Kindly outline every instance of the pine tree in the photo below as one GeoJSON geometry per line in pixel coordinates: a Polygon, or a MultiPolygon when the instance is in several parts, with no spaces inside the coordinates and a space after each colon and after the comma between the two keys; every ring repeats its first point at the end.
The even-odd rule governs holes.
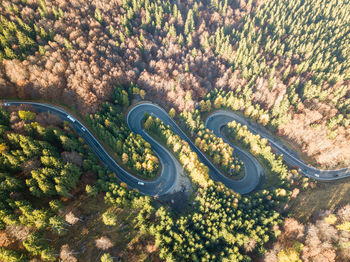
{"type": "Polygon", "coordinates": [[[172,118],[174,118],[176,114],[176,112],[174,108],[171,108],[169,111],[169,116],[172,118]]]}
{"type": "Polygon", "coordinates": [[[102,219],[105,225],[112,226],[116,226],[117,218],[116,214],[110,211],[106,211],[106,212],[102,214],[102,219]]]}

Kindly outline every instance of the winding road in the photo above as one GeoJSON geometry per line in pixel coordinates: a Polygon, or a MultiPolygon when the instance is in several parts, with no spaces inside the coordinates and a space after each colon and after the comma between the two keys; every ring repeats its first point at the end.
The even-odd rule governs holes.
{"type": "Polygon", "coordinates": [[[331,170],[326,170],[318,169],[303,162],[299,157],[297,153],[283,145],[280,140],[277,139],[272,135],[264,128],[240,115],[230,111],[220,110],[207,117],[209,118],[206,121],[206,127],[212,130],[216,135],[220,135],[220,128],[230,122],[234,120],[237,122],[247,126],[248,130],[254,134],[258,134],[262,138],[266,138],[268,141],[271,147],[275,149],[277,154],[283,154],[283,160],[289,165],[293,167],[298,167],[305,176],[313,178],[317,180],[324,181],[330,181],[347,177],[350,177],[350,168],[337,169],[331,170]]]}
{"type": "MultiPolygon", "coordinates": [[[[129,112],[127,116],[127,123],[130,129],[134,132],[141,135],[145,140],[151,144],[152,148],[160,160],[162,167],[160,176],[155,181],[142,181],[126,171],[116,163],[94,136],[83,124],[61,108],[47,104],[31,102],[3,101],[4,106],[27,104],[31,105],[40,112],[50,112],[67,121],[71,122],[72,126],[91,148],[103,163],[116,173],[119,179],[124,182],[131,188],[137,188],[141,193],[153,196],[166,194],[172,189],[179,174],[174,156],[168,152],[165,148],[145,132],[142,127],[142,120],[145,112],[146,112],[160,119],[184,140],[188,142],[194,152],[196,152],[199,158],[209,169],[209,173],[212,179],[220,181],[230,188],[242,194],[248,193],[254,190],[259,184],[264,174],[261,166],[253,156],[237,147],[232,145],[235,149],[234,154],[242,160],[245,166],[245,176],[240,180],[232,180],[223,175],[194,144],[180,128],[164,109],[152,103],[144,103],[134,106],[129,112]]],[[[216,136],[221,137],[227,142],[222,136],[220,131],[221,127],[234,120],[248,126],[250,131],[263,137],[267,138],[272,147],[276,148],[277,153],[283,154],[285,162],[293,166],[299,166],[305,175],[320,180],[333,180],[345,177],[350,176],[349,169],[329,170],[319,170],[313,167],[307,165],[293,152],[287,148],[279,141],[258,126],[248,121],[244,118],[233,112],[223,111],[217,111],[208,118],[205,124],[206,127],[213,131],[216,136]]]]}
{"type": "Polygon", "coordinates": [[[228,178],[220,172],[202,152],[195,145],[192,141],[182,130],[163,108],[151,103],[143,103],[138,105],[137,105],[130,110],[127,116],[127,124],[133,132],[140,134],[148,141],[147,136],[144,136],[145,133],[141,126],[142,120],[145,112],[146,112],[160,119],[166,126],[170,126],[171,129],[184,140],[188,142],[191,148],[198,156],[201,162],[203,162],[209,169],[209,174],[211,178],[224,184],[228,187],[242,194],[248,193],[254,190],[259,184],[263,170],[259,163],[249,154],[239,149],[236,152],[245,165],[245,176],[240,180],[233,180],[228,178]]]}

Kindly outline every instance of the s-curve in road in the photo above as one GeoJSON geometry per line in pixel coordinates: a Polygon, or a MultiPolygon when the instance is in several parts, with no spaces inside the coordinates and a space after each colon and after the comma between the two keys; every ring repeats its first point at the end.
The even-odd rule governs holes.
{"type": "Polygon", "coordinates": [[[212,129],[217,136],[221,136],[220,132],[220,128],[230,122],[235,121],[242,124],[247,126],[248,130],[254,134],[259,134],[261,138],[266,138],[270,144],[271,147],[275,149],[277,154],[283,154],[283,158],[286,163],[291,166],[297,168],[306,176],[311,177],[317,180],[324,181],[330,181],[346,177],[350,177],[350,168],[346,168],[334,170],[322,170],[308,165],[300,159],[300,158],[295,152],[283,145],[283,143],[270,134],[266,129],[254,123],[242,116],[230,111],[220,110],[210,115],[206,121],[206,126],[210,129],[212,129]]]}
{"type": "MultiPolygon", "coordinates": [[[[121,181],[126,183],[131,188],[137,188],[141,193],[153,196],[166,194],[171,189],[175,182],[178,171],[174,161],[175,161],[172,155],[163,147],[156,142],[140,129],[140,133],[151,145],[153,150],[158,156],[160,160],[162,169],[160,175],[156,180],[148,182],[149,181],[143,181],[133,176],[116,163],[94,136],[83,124],[63,109],[58,107],[47,104],[31,102],[22,102],[4,101],[4,106],[27,104],[32,106],[39,112],[49,112],[58,116],[63,120],[70,122],[72,126],[91,148],[101,161],[113,171],[121,181]]],[[[132,117],[131,122],[137,126],[141,126],[141,118],[137,124],[132,117]]]]}
{"type": "MultiPolygon", "coordinates": [[[[18,106],[22,104],[27,104],[32,106],[40,112],[50,112],[56,115],[62,119],[70,122],[72,126],[92,149],[102,162],[115,172],[119,179],[124,182],[131,188],[137,188],[141,193],[153,196],[166,194],[172,189],[179,174],[177,167],[175,158],[161,145],[146,133],[142,127],[142,122],[145,112],[160,119],[184,140],[188,142],[194,152],[196,152],[199,158],[209,169],[209,173],[212,179],[220,181],[228,187],[242,194],[248,193],[254,190],[259,184],[260,180],[263,175],[263,170],[259,163],[253,156],[237,147],[232,145],[235,149],[235,154],[244,162],[245,168],[245,176],[240,180],[232,180],[223,175],[195,145],[191,140],[180,128],[164,109],[152,103],[145,103],[134,106],[128,113],[127,118],[127,123],[130,129],[134,132],[141,135],[145,140],[151,144],[152,148],[160,160],[162,168],[160,176],[155,181],[142,181],[126,171],[116,163],[94,136],[83,124],[71,115],[61,108],[47,104],[31,102],[4,101],[4,106],[18,106]]],[[[337,170],[320,170],[309,166],[302,161],[298,156],[270,134],[264,129],[241,116],[233,112],[225,111],[217,111],[208,118],[205,124],[206,128],[212,130],[216,136],[222,137],[226,143],[227,141],[222,136],[220,131],[221,127],[234,120],[248,127],[251,132],[267,138],[271,146],[276,149],[277,153],[283,154],[285,162],[293,166],[298,166],[305,175],[320,180],[328,181],[350,176],[349,169],[346,168],[337,170]]]]}
{"type": "Polygon", "coordinates": [[[130,110],[127,117],[127,122],[130,129],[136,133],[141,134],[146,140],[145,134],[146,134],[141,125],[144,113],[147,113],[160,119],[165,125],[170,127],[172,130],[184,140],[188,142],[192,150],[197,154],[199,158],[209,169],[209,173],[212,179],[219,181],[235,191],[242,194],[248,193],[254,190],[259,185],[260,179],[263,173],[263,170],[257,160],[247,153],[236,147],[236,153],[244,163],[245,167],[245,176],[240,180],[232,180],[222,174],[200,150],[195,145],[191,140],[168,114],[163,108],[151,103],[143,103],[138,105],[137,105],[130,110]]]}

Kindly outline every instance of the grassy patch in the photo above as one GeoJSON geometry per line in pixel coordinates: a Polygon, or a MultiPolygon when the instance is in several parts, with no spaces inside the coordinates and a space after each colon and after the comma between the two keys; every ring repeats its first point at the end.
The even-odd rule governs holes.
{"type": "Polygon", "coordinates": [[[316,211],[330,209],[328,210],[333,210],[337,207],[344,204],[348,203],[350,198],[350,178],[348,178],[333,182],[318,182],[317,188],[313,189],[309,189],[300,193],[297,198],[290,200],[290,211],[292,216],[297,219],[304,223],[308,221],[316,211]]]}

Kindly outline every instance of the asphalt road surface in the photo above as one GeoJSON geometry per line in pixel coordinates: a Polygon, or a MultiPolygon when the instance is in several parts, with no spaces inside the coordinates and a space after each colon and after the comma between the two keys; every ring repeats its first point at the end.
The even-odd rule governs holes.
{"type": "MultiPolygon", "coordinates": [[[[4,101],[4,105],[11,105],[30,104],[40,112],[50,112],[71,123],[73,127],[92,149],[102,162],[117,174],[118,178],[125,183],[131,188],[137,188],[141,193],[154,196],[157,195],[164,195],[172,189],[179,173],[176,166],[174,157],[161,145],[151,137],[143,130],[141,125],[143,117],[146,112],[160,119],[184,140],[188,142],[194,152],[196,152],[199,158],[209,169],[209,174],[213,180],[220,181],[230,188],[242,194],[248,193],[254,190],[259,184],[264,174],[262,168],[258,162],[253,156],[237,147],[232,145],[235,149],[234,154],[240,158],[244,163],[245,167],[245,176],[240,180],[232,180],[223,175],[192,142],[169,115],[160,107],[151,103],[145,103],[137,105],[130,110],[127,116],[127,123],[130,129],[134,132],[141,135],[145,140],[151,144],[152,148],[160,160],[162,168],[160,176],[155,181],[143,181],[135,177],[126,171],[113,160],[91,132],[76,119],[64,110],[58,107],[47,104],[31,102],[22,102],[4,101]]],[[[284,160],[289,164],[293,166],[298,166],[305,175],[320,180],[333,180],[345,177],[350,175],[349,169],[329,170],[319,170],[302,162],[296,154],[289,149],[284,147],[283,144],[258,126],[251,123],[244,118],[232,112],[224,111],[218,111],[211,115],[206,122],[206,127],[212,130],[214,134],[222,138],[227,142],[222,136],[220,130],[221,127],[234,120],[248,126],[248,129],[255,134],[259,133],[261,137],[266,137],[273,148],[276,148],[277,153],[283,154],[284,160]]]]}
{"type": "MultiPolygon", "coordinates": [[[[217,181],[220,181],[228,187],[239,193],[244,194],[253,191],[259,184],[261,175],[263,174],[263,170],[258,162],[249,154],[241,150],[236,148],[236,153],[244,163],[245,167],[245,176],[240,180],[233,180],[223,175],[195,145],[191,140],[168,114],[163,108],[151,103],[143,103],[138,105],[137,105],[131,109],[127,117],[127,122],[132,131],[141,135],[145,134],[141,126],[141,121],[145,112],[162,120],[165,125],[169,127],[184,140],[188,142],[191,148],[198,156],[201,162],[203,162],[209,169],[209,174],[211,178],[217,181]]],[[[210,124],[207,128],[211,128],[210,124]]],[[[143,138],[147,140],[147,136],[143,138]]]]}

